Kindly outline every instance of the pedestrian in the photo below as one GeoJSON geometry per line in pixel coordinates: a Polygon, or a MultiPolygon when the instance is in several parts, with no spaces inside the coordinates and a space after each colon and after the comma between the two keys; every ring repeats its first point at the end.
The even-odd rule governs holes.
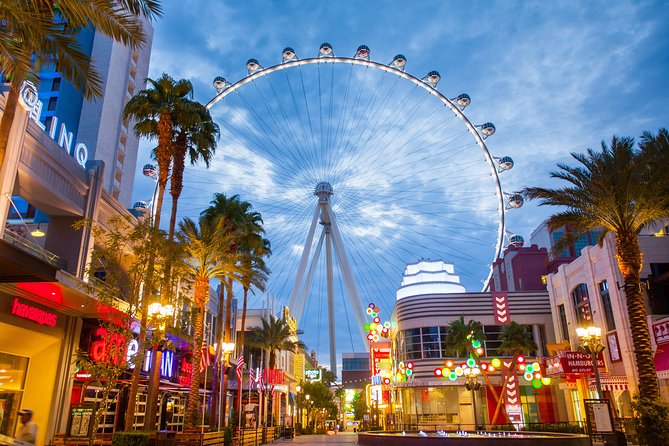
{"type": "Polygon", "coordinates": [[[19,420],[22,424],[20,428],[18,429],[16,437],[17,440],[34,445],[36,443],[37,429],[37,425],[32,421],[33,411],[29,409],[24,409],[18,412],[19,416],[19,420]]]}

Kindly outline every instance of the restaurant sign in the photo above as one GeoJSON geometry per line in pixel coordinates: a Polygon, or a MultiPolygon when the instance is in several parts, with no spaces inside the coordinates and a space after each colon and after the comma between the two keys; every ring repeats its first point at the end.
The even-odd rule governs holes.
{"type": "MultiPolygon", "coordinates": [[[[594,374],[591,356],[582,352],[563,350],[559,350],[557,355],[546,359],[546,376],[552,377],[559,376],[563,376],[567,374],[594,374]]],[[[605,368],[603,356],[600,352],[597,357],[597,368],[605,368]]]]}

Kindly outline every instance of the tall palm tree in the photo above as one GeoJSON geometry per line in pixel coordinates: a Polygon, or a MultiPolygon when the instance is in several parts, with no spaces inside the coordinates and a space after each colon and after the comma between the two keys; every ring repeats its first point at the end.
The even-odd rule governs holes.
{"type": "MultiPolygon", "coordinates": [[[[140,91],[128,101],[124,109],[124,119],[135,119],[134,133],[139,137],[157,138],[158,143],[154,153],[159,168],[158,179],[158,195],[153,204],[153,211],[155,218],[152,223],[155,229],[159,230],[164,193],[169,176],[173,145],[173,138],[174,122],[190,110],[192,91],[192,86],[190,82],[183,79],[176,81],[167,74],[163,74],[158,80],[148,79],[149,88],[140,91]]],[[[147,327],[149,301],[154,297],[155,256],[151,256],[148,261],[138,340],[140,352],[145,348],[147,327]]],[[[133,372],[129,396],[130,401],[135,401],[140,377],[139,366],[133,372]]],[[[133,423],[135,405],[131,404],[126,414],[126,425],[133,423]]],[[[157,354],[152,357],[157,359],[157,354]]]]}
{"type": "Polygon", "coordinates": [[[192,111],[192,99],[193,90],[191,82],[185,79],[176,80],[164,73],[157,79],[145,79],[150,87],[140,91],[129,100],[124,109],[124,119],[135,119],[134,132],[136,136],[157,139],[158,144],[154,151],[155,158],[158,165],[158,195],[152,211],[156,214],[154,224],[156,228],[160,226],[161,215],[164,193],[170,173],[170,165],[174,151],[174,131],[176,123],[187,118],[183,117],[192,111]]]}
{"type": "Polygon", "coordinates": [[[218,125],[214,123],[209,111],[203,104],[193,101],[181,115],[177,117],[173,150],[172,175],[170,181],[170,194],[172,198],[172,203],[168,239],[173,240],[176,224],[178,201],[183,189],[183,180],[186,158],[189,158],[191,165],[195,164],[201,159],[208,168],[216,147],[216,142],[220,134],[218,125]]]}
{"type": "Polygon", "coordinates": [[[0,126],[0,169],[3,164],[18,101],[20,88],[24,80],[37,80],[41,66],[55,62],[64,78],[71,82],[88,99],[102,97],[102,79],[94,67],[90,56],[84,53],[77,39],[77,34],[80,29],[91,27],[115,40],[135,49],[139,47],[147,40],[141,24],[141,16],[152,18],[161,14],[160,3],[154,0],[110,0],[93,2],[85,0],[39,1],[7,0],[0,3],[0,15],[2,22],[0,29],[0,70],[10,85],[0,126]]]}
{"type": "MultiPolygon", "coordinates": [[[[201,217],[210,224],[220,225],[221,230],[230,239],[230,243],[227,247],[229,255],[239,260],[239,242],[238,238],[239,228],[244,222],[244,213],[251,205],[240,200],[239,195],[228,196],[221,193],[215,193],[210,206],[201,213],[201,217]]],[[[238,265],[233,269],[222,271],[218,278],[221,282],[217,320],[217,331],[216,336],[218,348],[217,359],[221,356],[223,342],[229,343],[232,336],[232,320],[233,282],[238,265]],[[222,324],[223,308],[225,309],[225,320],[222,324]]],[[[212,382],[213,398],[217,397],[220,386],[217,381],[219,364],[217,360],[214,366],[214,377],[212,382]]],[[[228,374],[223,374],[222,393],[227,394],[228,374]]],[[[210,419],[216,419],[216,405],[210,407],[210,419]]],[[[227,413],[227,400],[223,399],[222,413],[227,413]]]]}
{"type": "MultiPolygon", "coordinates": [[[[472,341],[478,341],[482,343],[486,339],[481,322],[470,320],[465,323],[463,315],[458,318],[451,321],[447,327],[447,332],[445,340],[447,354],[459,356],[465,354],[469,354],[476,362],[477,366],[481,369],[481,359],[472,345],[472,341]]],[[[482,375],[491,394],[492,394],[496,404],[499,404],[500,397],[495,388],[492,384],[487,374],[483,373],[482,375]]],[[[492,422],[495,423],[494,417],[492,422]]]]}
{"type": "Polygon", "coordinates": [[[218,277],[226,271],[234,267],[235,261],[230,259],[227,254],[229,240],[222,229],[221,224],[211,224],[202,217],[196,222],[186,217],[179,225],[178,239],[185,252],[185,262],[194,281],[194,291],[193,298],[196,311],[194,323],[194,337],[191,380],[189,398],[184,427],[186,429],[193,429],[197,427],[200,401],[199,395],[201,351],[203,339],[204,317],[209,296],[209,284],[211,279],[218,277]]]}
{"type": "MultiPolygon", "coordinates": [[[[642,266],[642,255],[638,241],[638,234],[644,228],[663,218],[669,217],[669,197],[664,189],[656,186],[663,181],[666,186],[666,161],[669,157],[669,145],[656,144],[652,135],[644,135],[641,146],[636,148],[633,139],[628,137],[613,137],[609,147],[602,141],[600,152],[589,148],[586,154],[571,153],[573,158],[581,165],[574,167],[558,163],[559,170],[551,173],[551,177],[565,181],[569,184],[562,188],[527,187],[522,191],[527,198],[540,200],[540,205],[558,206],[565,208],[548,218],[548,226],[554,229],[570,224],[579,234],[595,229],[600,229],[599,246],[610,232],[615,235],[617,263],[623,277],[630,327],[639,379],[638,388],[642,399],[656,400],[659,396],[659,389],[651,344],[644,298],[641,289],[640,273],[642,266]],[[661,168],[652,164],[656,160],[657,150],[663,154],[661,168]]],[[[661,130],[657,139],[666,141],[666,130],[661,130]]]]}
{"type": "Polygon", "coordinates": [[[300,349],[304,349],[307,347],[300,341],[295,337],[303,332],[300,330],[293,330],[285,318],[279,318],[271,314],[268,319],[262,318],[260,327],[253,327],[250,331],[250,344],[255,347],[265,351],[269,357],[269,369],[276,369],[277,358],[276,355],[281,351],[287,351],[296,352],[300,349]]]}
{"type": "Polygon", "coordinates": [[[271,246],[269,240],[263,237],[265,232],[262,226],[263,222],[261,214],[253,211],[249,209],[244,215],[244,222],[240,230],[240,265],[239,280],[243,288],[243,302],[239,344],[243,350],[244,347],[248,293],[253,286],[262,292],[269,274],[269,270],[266,265],[264,258],[271,255],[271,246]]]}
{"type": "MultiPolygon", "coordinates": [[[[498,349],[507,355],[511,355],[512,359],[502,386],[502,393],[509,382],[511,376],[517,373],[515,369],[517,364],[518,359],[521,355],[530,353],[536,351],[537,347],[531,332],[527,326],[519,324],[513,320],[509,325],[504,325],[499,336],[500,344],[498,349]]],[[[496,420],[504,398],[500,397],[497,403],[496,409],[492,419],[496,420]]]]}

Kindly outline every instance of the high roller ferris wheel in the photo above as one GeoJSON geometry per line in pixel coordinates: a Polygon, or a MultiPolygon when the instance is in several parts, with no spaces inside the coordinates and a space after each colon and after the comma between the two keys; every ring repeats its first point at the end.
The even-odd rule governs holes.
{"type": "Polygon", "coordinates": [[[463,112],[472,100],[466,93],[449,97],[437,88],[442,76],[435,70],[420,78],[406,72],[407,58],[397,54],[388,65],[372,61],[369,47],[361,45],[352,57],[336,56],[331,45],[323,43],[315,57],[300,58],[292,48],[285,48],[279,64],[264,68],[256,58],[247,60],[247,75],[232,84],[220,76],[213,81],[217,94],[207,105],[221,128],[222,137],[211,169],[190,168],[180,215],[202,208],[215,192],[237,193],[263,215],[273,254],[268,263],[272,271],[267,291],[289,306],[300,326],[314,330],[319,345],[321,324],[316,323],[327,303],[330,367],[336,374],[336,339],[348,336],[355,351],[350,319],[359,327],[365,349],[369,347],[363,327],[367,302],[373,301],[389,315],[404,266],[421,258],[440,259],[454,263],[466,287],[486,289],[492,273],[491,263],[499,257],[505,241],[523,243],[519,237],[505,232],[505,210],[522,207],[522,196],[503,192],[499,175],[514,166],[509,156],[494,157],[485,142],[496,130],[492,122],[474,125],[463,112]],[[345,320],[349,328],[337,331],[335,320],[345,320]]]}

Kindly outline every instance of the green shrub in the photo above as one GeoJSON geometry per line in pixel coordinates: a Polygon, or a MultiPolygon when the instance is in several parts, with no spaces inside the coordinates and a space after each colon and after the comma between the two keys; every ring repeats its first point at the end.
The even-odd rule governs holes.
{"type": "Polygon", "coordinates": [[[115,432],[112,437],[112,446],[149,446],[149,433],[146,432],[130,431],[128,432],[115,432]]]}
{"type": "Polygon", "coordinates": [[[638,397],[633,401],[633,406],[637,416],[635,423],[640,443],[651,446],[669,444],[669,404],[661,400],[643,399],[638,397]]]}
{"type": "Polygon", "coordinates": [[[538,423],[529,425],[524,427],[520,429],[524,431],[547,432],[561,433],[584,434],[584,428],[576,423],[570,423],[564,422],[562,423],[538,423]]]}
{"type": "Polygon", "coordinates": [[[489,429],[492,431],[517,431],[516,427],[512,424],[505,424],[503,425],[494,425],[489,429]]]}
{"type": "Polygon", "coordinates": [[[230,446],[232,445],[233,431],[232,427],[226,427],[224,430],[224,446],[230,446]]]}

